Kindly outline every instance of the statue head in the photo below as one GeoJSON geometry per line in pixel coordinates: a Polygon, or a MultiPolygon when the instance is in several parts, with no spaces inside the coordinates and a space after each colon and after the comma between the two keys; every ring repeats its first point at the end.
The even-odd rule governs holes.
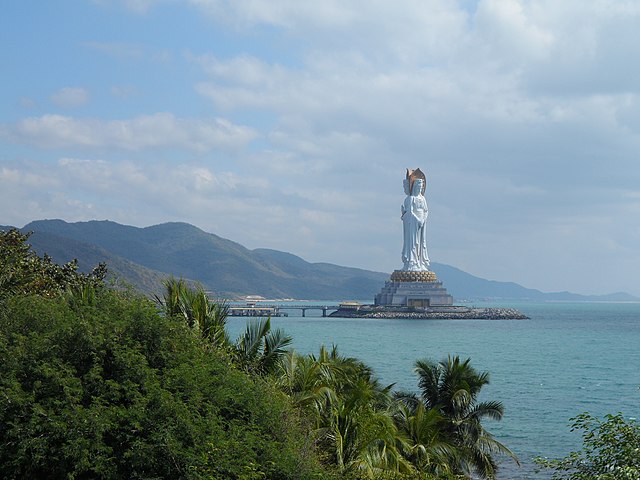
{"type": "Polygon", "coordinates": [[[413,183],[411,195],[416,196],[422,195],[423,193],[424,180],[419,178],[416,178],[413,183]]]}

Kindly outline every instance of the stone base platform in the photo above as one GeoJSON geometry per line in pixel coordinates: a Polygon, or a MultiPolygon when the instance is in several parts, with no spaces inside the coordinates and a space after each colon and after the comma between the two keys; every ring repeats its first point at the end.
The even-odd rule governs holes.
{"type": "Polygon", "coordinates": [[[380,293],[375,296],[374,302],[375,306],[403,307],[422,308],[440,306],[449,306],[453,305],[453,298],[437,279],[436,274],[431,271],[418,271],[420,272],[396,270],[391,274],[390,281],[386,282],[380,293]]]}
{"type": "Polygon", "coordinates": [[[396,319],[421,319],[444,320],[463,320],[467,319],[482,320],[504,320],[527,319],[529,318],[517,309],[509,308],[480,308],[461,306],[435,307],[428,308],[392,307],[387,307],[368,305],[363,305],[358,309],[340,309],[330,314],[329,317],[350,318],[373,318],[396,319]]]}

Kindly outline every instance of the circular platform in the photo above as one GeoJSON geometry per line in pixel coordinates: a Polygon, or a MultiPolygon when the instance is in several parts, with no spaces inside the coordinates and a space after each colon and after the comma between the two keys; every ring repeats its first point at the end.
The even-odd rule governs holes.
{"type": "Polygon", "coordinates": [[[429,271],[411,271],[395,270],[391,275],[391,281],[396,282],[433,282],[437,281],[437,278],[435,272],[429,271]]]}

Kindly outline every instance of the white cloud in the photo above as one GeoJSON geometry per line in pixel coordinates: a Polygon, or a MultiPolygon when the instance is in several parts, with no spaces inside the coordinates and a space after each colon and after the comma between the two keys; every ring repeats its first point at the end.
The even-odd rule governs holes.
{"type": "MultiPolygon", "coordinates": [[[[107,218],[129,224],[144,226],[171,220],[188,221],[209,231],[239,240],[245,232],[249,238],[260,238],[266,225],[278,225],[280,241],[302,226],[326,222],[331,214],[321,209],[311,200],[304,202],[292,201],[289,195],[283,194],[260,173],[247,172],[240,175],[229,171],[215,170],[205,164],[144,162],[128,160],[117,161],[96,159],[64,157],[52,164],[41,162],[24,162],[0,169],[0,219],[21,226],[31,219],[46,218],[58,218],[62,215],[67,221],[77,221],[95,218],[107,218]],[[293,222],[292,219],[301,218],[303,213],[303,222],[293,222]]],[[[259,243],[253,246],[266,246],[259,243]]]]}
{"type": "Polygon", "coordinates": [[[79,119],[58,115],[47,115],[24,119],[13,125],[6,125],[0,129],[0,134],[14,141],[44,148],[104,148],[134,150],[149,148],[177,148],[204,152],[220,148],[235,148],[246,145],[258,135],[253,129],[232,123],[221,118],[211,120],[191,119],[180,119],[169,113],[158,113],[153,115],[143,115],[132,119],[107,121],[95,119],[79,119]]]}
{"type": "MultiPolygon", "coordinates": [[[[296,63],[274,62],[246,54],[224,59],[212,55],[196,57],[211,80],[199,83],[196,90],[224,111],[260,110],[276,117],[276,126],[267,136],[273,145],[279,145],[279,158],[298,164],[311,157],[325,164],[325,170],[345,167],[333,149],[333,162],[320,152],[331,150],[331,132],[339,132],[384,141],[391,151],[414,155],[421,149],[430,163],[444,161],[444,156],[473,169],[486,169],[501,177],[522,173],[532,173],[527,164],[537,161],[526,150],[549,156],[548,140],[552,138],[563,148],[595,149],[602,135],[597,132],[605,127],[613,137],[632,144],[636,122],[630,106],[636,103],[632,96],[621,97],[616,90],[601,92],[596,86],[592,91],[561,97],[530,89],[541,75],[553,76],[556,53],[571,49],[572,12],[584,18],[587,31],[598,32],[613,18],[622,22],[620,10],[632,15],[630,3],[624,8],[565,6],[554,2],[484,1],[468,12],[449,2],[404,2],[401,6],[376,3],[350,4],[331,14],[336,4],[330,2],[319,8],[313,3],[297,9],[295,2],[279,2],[275,8],[267,9],[267,1],[235,2],[231,5],[213,1],[195,2],[217,18],[235,17],[251,24],[263,23],[282,28],[289,37],[303,42],[313,40],[296,63]],[[501,153],[497,162],[487,158],[496,147],[501,153]],[[332,38],[339,37],[346,47],[337,50],[332,38]],[[582,131],[582,145],[576,144],[578,132],[582,131]],[[397,44],[404,48],[401,56],[393,45],[397,44]],[[598,13],[604,8],[608,13],[602,19],[598,13]]],[[[556,169],[563,180],[583,160],[567,154],[556,169]]],[[[533,172],[535,182],[545,182],[546,171],[533,172]]],[[[597,44],[602,46],[602,38],[596,34],[597,44]]]]}
{"type": "Polygon", "coordinates": [[[524,2],[520,0],[485,0],[479,3],[475,17],[476,27],[480,36],[492,50],[492,54],[502,57],[515,58],[523,64],[537,58],[543,58],[547,57],[554,40],[554,36],[552,32],[535,23],[535,18],[531,11],[535,8],[533,4],[524,2]]]}
{"type": "Polygon", "coordinates": [[[61,184],[58,179],[45,175],[43,175],[36,170],[15,167],[13,168],[3,166],[0,169],[0,182],[4,184],[18,184],[30,189],[46,189],[59,187],[61,184]]]}
{"type": "Polygon", "coordinates": [[[229,2],[222,0],[190,0],[191,4],[215,17],[222,18],[226,20],[232,19],[247,24],[264,23],[288,27],[304,24],[315,23],[332,26],[339,25],[347,25],[356,18],[354,9],[347,5],[333,1],[329,1],[314,3],[302,3],[294,1],[284,1],[276,2],[244,0],[229,2]]]}
{"type": "Polygon", "coordinates": [[[65,87],[51,95],[50,100],[56,105],[63,108],[76,108],[85,105],[89,100],[89,93],[86,89],[79,87],[65,87]]]}
{"type": "Polygon", "coordinates": [[[345,2],[330,0],[319,2],[303,2],[288,0],[275,2],[267,0],[240,0],[229,2],[222,0],[191,0],[191,4],[224,25],[233,25],[242,30],[251,28],[257,25],[267,25],[279,28],[313,47],[330,46],[336,50],[364,49],[376,56],[388,57],[389,52],[398,58],[407,60],[454,50],[458,47],[451,40],[462,35],[469,15],[453,2],[441,0],[411,0],[402,2],[368,1],[364,0],[345,2]]]}

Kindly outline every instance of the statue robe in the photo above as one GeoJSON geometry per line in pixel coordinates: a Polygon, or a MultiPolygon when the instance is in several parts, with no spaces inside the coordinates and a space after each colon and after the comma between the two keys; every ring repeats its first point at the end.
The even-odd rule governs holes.
{"type": "Polygon", "coordinates": [[[416,271],[427,271],[430,263],[427,251],[426,232],[426,221],[428,214],[428,208],[425,197],[420,193],[406,196],[402,209],[402,215],[404,235],[404,240],[402,254],[402,258],[404,265],[403,270],[416,271]]]}

